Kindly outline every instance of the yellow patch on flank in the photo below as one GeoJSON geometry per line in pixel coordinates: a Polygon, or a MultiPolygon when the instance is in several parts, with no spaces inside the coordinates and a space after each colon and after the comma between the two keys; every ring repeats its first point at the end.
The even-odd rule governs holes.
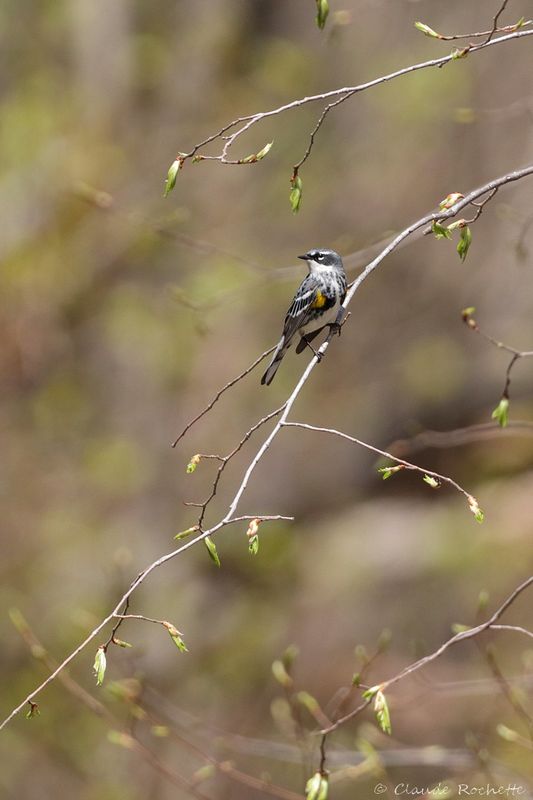
{"type": "Polygon", "coordinates": [[[315,300],[313,302],[311,307],[314,308],[321,308],[325,305],[326,301],[326,297],[319,291],[317,291],[317,295],[315,300]]]}

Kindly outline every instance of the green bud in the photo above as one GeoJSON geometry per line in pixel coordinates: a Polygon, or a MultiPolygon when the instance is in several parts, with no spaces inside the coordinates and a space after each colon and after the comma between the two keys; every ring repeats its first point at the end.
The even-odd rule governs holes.
{"type": "Polygon", "coordinates": [[[482,523],[484,519],[484,513],[479,506],[478,501],[470,494],[467,499],[468,499],[469,509],[473,513],[475,518],[477,522],[482,523]]]}
{"type": "Polygon", "coordinates": [[[163,621],[162,624],[167,630],[171,638],[178,649],[183,653],[188,652],[188,648],[186,647],[185,643],[182,638],[182,634],[178,631],[176,627],[167,621],[163,621]]]}
{"type": "Polygon", "coordinates": [[[96,678],[97,686],[102,686],[104,678],[106,669],[106,654],[104,646],[100,646],[97,650],[93,667],[93,671],[96,678]]]}
{"type": "Polygon", "coordinates": [[[132,644],[120,639],[114,636],[112,640],[115,645],[116,645],[123,648],[132,648],[133,646],[132,644]]]}
{"type": "Polygon", "coordinates": [[[190,528],[180,532],[174,536],[174,539],[179,540],[186,538],[193,533],[197,532],[199,529],[198,525],[197,525],[190,527],[190,528]]]}
{"type": "Polygon", "coordinates": [[[451,239],[451,234],[447,227],[444,226],[440,223],[436,221],[433,221],[432,226],[432,231],[436,238],[437,239],[444,239],[442,238],[451,239]]]}
{"type": "Polygon", "coordinates": [[[415,28],[421,32],[425,35],[429,37],[438,39],[442,38],[440,34],[435,31],[427,25],[417,20],[414,24],[415,28]]]}
{"type": "Polygon", "coordinates": [[[249,552],[253,555],[257,555],[259,548],[259,539],[258,535],[253,535],[249,540],[249,552]]]}
{"type": "Polygon", "coordinates": [[[464,632],[468,630],[470,630],[470,626],[464,624],[456,623],[455,623],[451,625],[451,627],[452,633],[456,634],[464,632]]]}
{"type": "Polygon", "coordinates": [[[382,731],[390,736],[392,732],[391,725],[390,714],[387,701],[385,695],[380,688],[375,694],[374,709],[377,721],[382,731]]]}
{"type": "Polygon", "coordinates": [[[309,693],[305,691],[299,691],[296,697],[297,701],[302,705],[313,715],[320,711],[320,707],[318,701],[309,693]]]}
{"type": "Polygon", "coordinates": [[[423,481],[427,483],[430,487],[436,489],[440,487],[440,483],[435,477],[425,474],[424,473],[423,480],[423,481]]]}
{"type": "Polygon", "coordinates": [[[292,679],[287,670],[283,662],[277,659],[273,662],[271,667],[273,675],[276,680],[279,684],[285,688],[290,688],[293,683],[292,679]]]}
{"type": "Polygon", "coordinates": [[[30,700],[28,701],[29,705],[29,709],[24,717],[27,719],[31,719],[36,716],[40,716],[40,710],[38,704],[30,700]]]}
{"type": "Polygon", "coordinates": [[[320,772],[316,772],[306,783],[305,794],[306,800],[327,800],[328,794],[328,776],[324,775],[320,772]]]}
{"type": "Polygon", "coordinates": [[[491,418],[497,421],[499,425],[503,428],[508,425],[508,421],[509,399],[506,397],[502,397],[497,407],[492,411],[491,418]]]}
{"type": "Polygon", "coordinates": [[[299,211],[301,202],[302,194],[302,186],[303,186],[301,178],[297,175],[291,179],[291,190],[289,198],[290,203],[293,214],[299,211]]]}
{"type": "Polygon", "coordinates": [[[130,750],[134,749],[135,745],[135,740],[128,734],[124,732],[115,730],[109,730],[107,734],[108,741],[114,744],[130,750]]]}
{"type": "Polygon", "coordinates": [[[452,60],[455,60],[467,57],[468,54],[470,49],[469,47],[466,47],[462,49],[455,48],[452,50],[451,55],[452,60]]]}
{"type": "Polygon", "coordinates": [[[209,555],[211,559],[217,567],[220,567],[221,565],[216,546],[213,540],[209,536],[204,539],[204,543],[207,549],[209,555]]]}
{"type": "Polygon", "coordinates": [[[164,197],[167,197],[170,192],[174,189],[176,182],[177,175],[182,166],[183,162],[182,158],[177,158],[172,164],[168,170],[167,177],[165,182],[165,186],[164,197]]]}
{"type": "Polygon", "coordinates": [[[328,0],[316,0],[317,12],[316,19],[316,23],[318,27],[322,30],[325,26],[326,22],[329,12],[329,4],[328,0]]]}
{"type": "Polygon", "coordinates": [[[192,474],[196,469],[201,459],[201,455],[199,454],[195,454],[191,459],[187,466],[186,470],[187,474],[192,474]]]}
{"type": "Polygon", "coordinates": [[[402,464],[398,465],[379,468],[378,467],[377,472],[381,474],[383,480],[387,480],[389,478],[406,467],[402,464]]]}
{"type": "Polygon", "coordinates": [[[461,228],[461,234],[460,239],[457,246],[457,251],[460,259],[464,262],[468,253],[472,240],[472,235],[470,227],[467,225],[461,228]]]}
{"type": "Polygon", "coordinates": [[[239,163],[246,164],[251,163],[255,163],[263,159],[268,153],[273,145],[273,141],[266,144],[259,152],[255,154],[251,154],[243,159],[240,159],[239,163]]]}
{"type": "Polygon", "coordinates": [[[512,742],[516,742],[521,738],[519,734],[515,731],[502,724],[498,724],[496,730],[499,736],[507,741],[512,742]]]}

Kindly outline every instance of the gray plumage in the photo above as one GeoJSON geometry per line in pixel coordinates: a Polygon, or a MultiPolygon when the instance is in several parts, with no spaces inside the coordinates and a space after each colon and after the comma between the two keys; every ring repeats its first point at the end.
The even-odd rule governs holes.
{"type": "Polygon", "coordinates": [[[346,294],[346,278],[341,256],[334,251],[327,249],[314,249],[299,257],[307,262],[309,272],[300,285],[286,315],[282,335],[271,361],[261,380],[261,384],[270,384],[287,350],[291,345],[295,335],[299,334],[300,338],[296,347],[296,353],[302,352],[310,341],[326,326],[336,321],[346,294]]]}

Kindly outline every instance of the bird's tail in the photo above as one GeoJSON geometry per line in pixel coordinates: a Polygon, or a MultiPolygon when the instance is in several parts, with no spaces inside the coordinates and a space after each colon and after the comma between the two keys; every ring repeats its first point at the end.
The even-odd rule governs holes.
{"type": "Polygon", "coordinates": [[[262,385],[269,385],[273,379],[276,373],[288,347],[285,343],[285,337],[283,336],[278,344],[271,361],[268,367],[262,377],[261,382],[262,385]]]}

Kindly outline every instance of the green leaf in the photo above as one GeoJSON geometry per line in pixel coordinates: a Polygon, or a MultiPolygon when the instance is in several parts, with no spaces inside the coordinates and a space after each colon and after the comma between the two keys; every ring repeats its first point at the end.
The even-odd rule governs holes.
{"type": "Polygon", "coordinates": [[[221,565],[216,546],[213,540],[209,536],[204,539],[204,542],[210,557],[217,567],[220,567],[221,565]]]}
{"type": "Polygon", "coordinates": [[[177,175],[182,166],[183,162],[181,158],[177,158],[172,164],[168,170],[167,177],[165,182],[165,186],[164,197],[167,197],[170,192],[174,189],[176,182],[177,175]]]}
{"type": "Polygon", "coordinates": [[[470,227],[467,225],[461,228],[461,234],[460,239],[457,246],[457,251],[461,260],[464,262],[468,253],[472,240],[472,235],[470,227]]]}
{"type": "Polygon", "coordinates": [[[392,733],[390,715],[388,705],[386,698],[380,688],[376,693],[374,703],[374,709],[377,721],[382,731],[390,735],[392,733]]]}
{"type": "Polygon", "coordinates": [[[427,25],[419,21],[414,22],[414,27],[428,37],[440,39],[442,36],[427,25]]]}
{"type": "Polygon", "coordinates": [[[178,649],[183,653],[188,652],[188,648],[182,638],[182,635],[177,629],[174,625],[166,621],[161,622],[167,630],[171,638],[178,649]]]}
{"type": "Polygon", "coordinates": [[[352,686],[359,687],[361,682],[361,678],[362,678],[361,674],[359,672],[354,674],[352,678],[352,686]]]}
{"type": "Polygon", "coordinates": [[[289,198],[290,203],[293,214],[299,211],[301,202],[302,194],[302,186],[303,186],[301,178],[297,175],[291,179],[291,190],[289,198]]]}
{"type": "Polygon", "coordinates": [[[508,421],[509,399],[503,396],[497,407],[492,411],[491,418],[497,421],[499,425],[503,428],[508,425],[508,421]]]}
{"type": "Polygon", "coordinates": [[[305,794],[306,800],[327,800],[328,794],[328,779],[327,775],[324,775],[317,771],[306,783],[305,794]]]}
{"type": "Polygon", "coordinates": [[[439,482],[435,477],[425,474],[424,473],[423,479],[430,487],[436,489],[440,487],[440,483],[439,482]]]}
{"type": "Polygon", "coordinates": [[[328,0],[316,0],[317,11],[316,20],[317,27],[322,30],[325,26],[326,22],[329,12],[329,4],[328,0]]]}
{"type": "Polygon", "coordinates": [[[436,221],[433,221],[432,226],[432,231],[437,239],[444,239],[442,238],[450,239],[451,235],[450,231],[444,226],[440,223],[436,221]]]}
{"type": "Polygon", "coordinates": [[[259,539],[258,535],[253,535],[249,540],[249,552],[253,555],[257,555],[259,548],[259,539]]]}
{"type": "Polygon", "coordinates": [[[104,646],[100,646],[96,653],[93,669],[96,679],[97,686],[102,686],[104,678],[106,669],[106,654],[104,646]]]}

